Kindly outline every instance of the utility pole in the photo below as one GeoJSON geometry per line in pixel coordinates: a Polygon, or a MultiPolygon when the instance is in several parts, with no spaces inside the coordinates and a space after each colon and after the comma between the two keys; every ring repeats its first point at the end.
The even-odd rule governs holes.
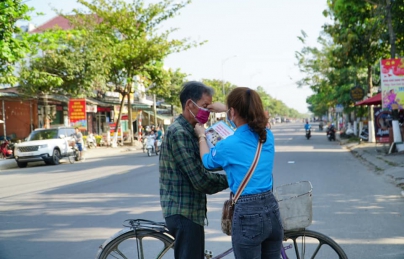
{"type": "Polygon", "coordinates": [[[134,144],[133,130],[132,113],[131,96],[132,91],[133,93],[133,82],[129,83],[128,84],[128,125],[129,133],[130,143],[132,147],[134,144]]]}
{"type": "Polygon", "coordinates": [[[156,94],[153,94],[153,105],[154,119],[154,123],[155,127],[159,126],[157,124],[157,118],[156,103],[156,94]]]}

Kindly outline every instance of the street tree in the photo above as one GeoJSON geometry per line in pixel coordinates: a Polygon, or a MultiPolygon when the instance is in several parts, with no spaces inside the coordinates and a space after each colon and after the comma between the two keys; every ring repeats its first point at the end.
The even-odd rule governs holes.
{"type": "MultiPolygon", "coordinates": [[[[140,78],[142,84],[153,94],[157,94],[167,91],[171,85],[170,76],[164,66],[164,59],[170,54],[186,50],[200,44],[186,39],[172,39],[171,35],[177,29],[162,30],[162,24],[179,13],[181,9],[188,5],[191,1],[179,2],[171,0],[164,0],[146,5],[143,0],[136,0],[129,2],[122,0],[95,0],[91,2],[84,0],[77,0],[90,11],[86,12],[77,9],[73,11],[75,15],[70,20],[75,27],[92,32],[91,35],[97,35],[96,38],[101,37],[106,46],[110,71],[110,80],[113,86],[113,91],[119,92],[122,96],[121,109],[118,113],[121,114],[124,101],[134,90],[136,78],[140,78]]],[[[128,115],[130,131],[132,126],[132,118],[128,115]]],[[[128,109],[131,107],[130,98],[128,98],[128,109]]],[[[115,131],[114,141],[116,141],[117,131],[115,131]]],[[[117,124],[117,129],[119,125],[119,114],[117,124]]],[[[132,134],[130,140],[133,141],[132,134]]]]}
{"type": "Polygon", "coordinates": [[[4,0],[0,2],[0,84],[13,85],[17,84],[18,78],[15,73],[15,64],[22,60],[30,50],[29,45],[31,39],[28,34],[22,31],[20,27],[17,25],[17,21],[23,20],[28,21],[31,19],[28,13],[34,9],[29,7],[23,0],[4,0]]]}
{"type": "Polygon", "coordinates": [[[20,86],[21,92],[29,96],[47,94],[57,94],[75,97],[89,97],[96,96],[97,90],[100,91],[107,89],[109,70],[108,62],[104,62],[107,55],[105,49],[101,46],[102,41],[93,37],[88,37],[88,31],[74,29],[67,31],[55,28],[36,35],[36,41],[32,43],[30,56],[28,60],[23,63],[20,75],[20,86]]]}
{"type": "Polygon", "coordinates": [[[186,81],[187,74],[180,71],[180,69],[173,70],[168,68],[168,72],[170,77],[170,82],[167,88],[167,91],[163,91],[158,93],[157,97],[161,98],[165,101],[163,102],[170,104],[171,108],[171,115],[174,116],[174,109],[178,109],[176,111],[177,113],[181,113],[181,104],[179,96],[183,85],[186,81]]]}

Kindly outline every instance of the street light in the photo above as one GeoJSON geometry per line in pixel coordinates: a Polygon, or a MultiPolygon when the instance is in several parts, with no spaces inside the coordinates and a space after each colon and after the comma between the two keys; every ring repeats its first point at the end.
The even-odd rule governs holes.
{"type": "Polygon", "coordinates": [[[250,87],[252,87],[252,81],[253,77],[259,74],[261,74],[261,72],[259,71],[251,75],[250,76],[250,87]]]}
{"type": "Polygon", "coordinates": [[[222,76],[222,90],[223,96],[225,96],[224,83],[224,73],[223,71],[224,63],[229,60],[238,56],[236,55],[232,56],[226,58],[222,60],[221,68],[222,76]]]}

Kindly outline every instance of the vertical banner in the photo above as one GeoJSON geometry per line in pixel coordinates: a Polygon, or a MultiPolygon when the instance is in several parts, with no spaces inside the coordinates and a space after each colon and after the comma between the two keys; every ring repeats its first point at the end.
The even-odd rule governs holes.
{"type": "Polygon", "coordinates": [[[381,77],[382,99],[382,107],[389,110],[396,109],[403,109],[404,103],[404,58],[400,59],[389,59],[381,60],[381,77]]]}
{"type": "Polygon", "coordinates": [[[69,111],[70,125],[73,127],[79,127],[80,130],[87,130],[86,108],[86,103],[85,99],[70,99],[69,102],[69,111]]]}
{"type": "Polygon", "coordinates": [[[374,123],[376,142],[379,143],[389,143],[389,129],[391,126],[391,111],[378,107],[374,107],[374,123]]]}

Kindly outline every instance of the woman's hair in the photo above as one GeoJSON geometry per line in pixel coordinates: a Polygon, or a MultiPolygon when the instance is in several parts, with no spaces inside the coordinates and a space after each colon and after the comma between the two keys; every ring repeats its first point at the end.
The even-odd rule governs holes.
{"type": "Polygon", "coordinates": [[[245,87],[237,87],[231,91],[227,97],[227,106],[229,109],[232,108],[238,112],[239,116],[245,120],[252,131],[256,132],[259,136],[260,142],[265,144],[267,136],[266,126],[268,122],[268,118],[265,114],[261,99],[257,92],[249,88],[245,87]]]}
{"type": "Polygon", "coordinates": [[[204,84],[200,82],[194,81],[190,81],[185,83],[184,82],[180,95],[180,101],[182,106],[182,110],[184,110],[187,100],[190,99],[194,101],[195,102],[199,101],[202,97],[203,94],[207,94],[209,96],[213,96],[214,92],[213,88],[209,87],[204,84]]]}

